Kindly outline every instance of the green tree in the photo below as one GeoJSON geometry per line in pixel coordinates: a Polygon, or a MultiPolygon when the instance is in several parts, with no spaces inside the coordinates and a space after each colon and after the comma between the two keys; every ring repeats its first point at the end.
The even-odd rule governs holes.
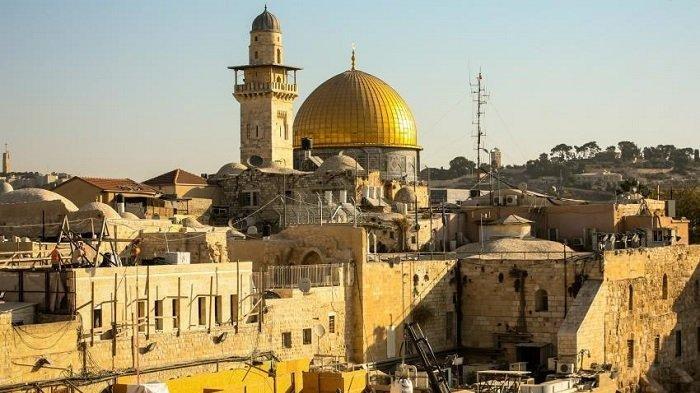
{"type": "Polygon", "coordinates": [[[675,193],[677,208],[677,216],[681,217],[685,217],[690,220],[691,240],[694,244],[700,241],[700,185],[694,184],[675,193]]]}
{"type": "Polygon", "coordinates": [[[633,162],[640,156],[641,152],[635,143],[630,141],[621,141],[617,143],[621,155],[621,159],[626,162],[633,162]]]}
{"type": "Polygon", "coordinates": [[[596,156],[601,150],[601,149],[595,140],[594,141],[588,142],[581,146],[582,149],[585,156],[585,158],[590,158],[596,156]]]}
{"type": "Polygon", "coordinates": [[[669,156],[669,160],[673,163],[675,172],[684,172],[692,165],[694,154],[693,148],[683,148],[681,149],[675,149],[671,152],[669,156]]]}
{"type": "Polygon", "coordinates": [[[463,176],[473,172],[477,165],[472,161],[462,156],[459,156],[452,159],[449,163],[449,170],[454,178],[463,176]]]}
{"type": "Polygon", "coordinates": [[[560,161],[564,161],[568,159],[572,156],[572,146],[562,143],[557,145],[551,149],[551,156],[558,159],[560,161]]]}

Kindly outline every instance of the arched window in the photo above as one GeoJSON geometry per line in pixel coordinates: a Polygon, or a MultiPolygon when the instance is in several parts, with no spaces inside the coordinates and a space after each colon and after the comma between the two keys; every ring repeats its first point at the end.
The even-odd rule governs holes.
{"type": "Polygon", "coordinates": [[[256,50],[254,53],[254,58],[257,59],[258,59],[258,53],[256,50]]]}
{"type": "Polygon", "coordinates": [[[277,49],[277,63],[281,63],[282,62],[281,59],[281,50],[279,49],[277,49]]]}
{"type": "Polygon", "coordinates": [[[504,277],[503,273],[499,273],[498,277],[498,281],[499,283],[503,283],[504,279],[504,277]]]}
{"type": "Polygon", "coordinates": [[[667,274],[664,274],[662,280],[662,299],[666,300],[667,298],[668,300],[668,281],[667,274]]]}
{"type": "Polygon", "coordinates": [[[628,299],[628,308],[629,310],[633,310],[634,302],[634,291],[632,285],[630,285],[628,289],[629,290],[628,299]]]}
{"type": "Polygon", "coordinates": [[[547,293],[548,292],[543,289],[538,289],[535,293],[535,311],[548,311],[549,309],[549,296],[548,298],[547,293]]]}
{"type": "Polygon", "coordinates": [[[254,41],[258,42],[256,41],[258,41],[258,36],[254,36],[254,41]]]}

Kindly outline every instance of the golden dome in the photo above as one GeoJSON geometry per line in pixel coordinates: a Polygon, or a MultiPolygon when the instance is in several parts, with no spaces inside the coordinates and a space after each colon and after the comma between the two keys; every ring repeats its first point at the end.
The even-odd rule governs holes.
{"type": "Polygon", "coordinates": [[[417,133],[413,115],[408,105],[393,88],[378,78],[359,70],[351,69],[329,79],[314,90],[300,107],[294,122],[294,148],[301,148],[301,139],[305,137],[312,138],[314,147],[338,147],[371,146],[419,148],[417,144],[417,133]]]}

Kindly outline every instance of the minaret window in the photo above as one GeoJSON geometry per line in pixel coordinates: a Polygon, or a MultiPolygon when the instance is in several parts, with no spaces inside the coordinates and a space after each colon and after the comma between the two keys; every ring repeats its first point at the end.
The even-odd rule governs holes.
{"type": "Polygon", "coordinates": [[[254,58],[257,59],[258,59],[258,53],[256,50],[254,53],[254,58]]]}
{"type": "Polygon", "coordinates": [[[279,49],[277,49],[277,63],[281,63],[281,50],[279,49]]]}
{"type": "Polygon", "coordinates": [[[256,41],[258,41],[258,36],[254,36],[254,41],[258,42],[256,41]]]}
{"type": "Polygon", "coordinates": [[[256,125],[255,136],[257,138],[259,138],[259,127],[260,126],[256,125]]]}

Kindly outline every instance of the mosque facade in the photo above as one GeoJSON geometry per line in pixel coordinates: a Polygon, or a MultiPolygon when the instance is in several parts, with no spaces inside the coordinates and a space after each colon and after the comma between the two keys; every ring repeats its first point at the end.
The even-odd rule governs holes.
{"type": "Polygon", "coordinates": [[[350,69],[332,77],[317,87],[300,106],[298,113],[294,115],[293,104],[298,95],[296,73],[300,68],[283,65],[284,53],[280,21],[266,9],[253,20],[250,34],[249,65],[229,67],[235,72],[234,98],[240,103],[240,147],[241,163],[248,166],[265,167],[272,165],[307,171],[316,170],[326,158],[340,154],[352,157],[367,170],[380,172],[382,178],[388,180],[397,179],[414,180],[420,168],[417,128],[412,111],[404,99],[389,85],[377,77],[356,68],[354,50],[350,69]],[[239,82],[239,73],[243,73],[243,80],[239,82]]]}

